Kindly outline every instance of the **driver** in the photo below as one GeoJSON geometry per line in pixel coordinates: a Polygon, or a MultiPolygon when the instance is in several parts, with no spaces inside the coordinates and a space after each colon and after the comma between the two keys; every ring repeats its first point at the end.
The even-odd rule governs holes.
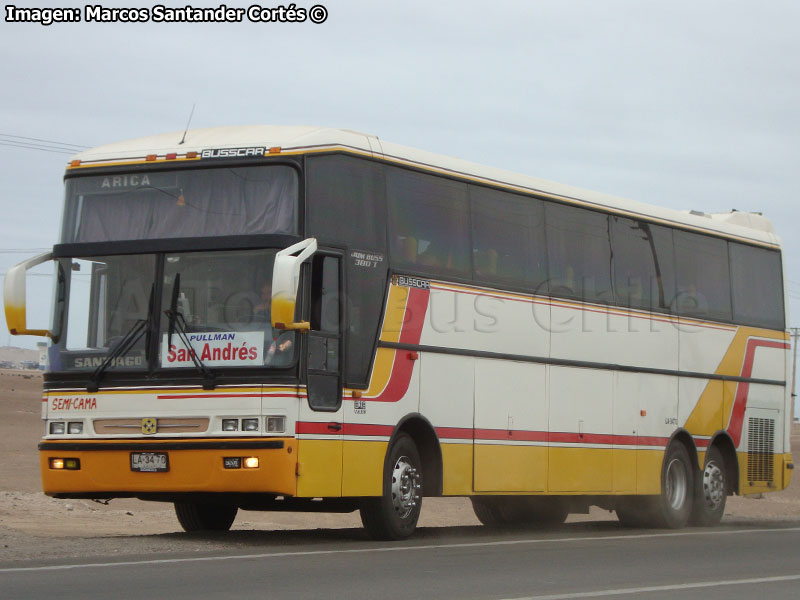
{"type": "Polygon", "coordinates": [[[272,365],[284,365],[289,363],[292,357],[293,337],[293,332],[276,329],[271,326],[271,283],[267,280],[262,285],[260,289],[260,303],[254,307],[254,314],[259,321],[263,319],[265,325],[271,336],[265,342],[265,364],[272,365]]]}

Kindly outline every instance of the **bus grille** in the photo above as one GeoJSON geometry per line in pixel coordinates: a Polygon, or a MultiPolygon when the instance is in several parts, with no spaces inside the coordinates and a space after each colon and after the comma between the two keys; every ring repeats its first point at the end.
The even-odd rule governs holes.
{"type": "Polygon", "coordinates": [[[774,419],[750,418],[748,422],[748,455],[747,468],[748,480],[752,482],[768,482],[773,480],[774,452],[774,431],[775,423],[774,419]]]}

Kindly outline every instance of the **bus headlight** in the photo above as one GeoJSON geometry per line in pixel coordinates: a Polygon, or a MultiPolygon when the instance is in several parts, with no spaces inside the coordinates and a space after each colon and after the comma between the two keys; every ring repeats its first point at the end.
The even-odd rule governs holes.
{"type": "Polygon", "coordinates": [[[51,422],[49,425],[49,433],[52,435],[62,435],[65,433],[65,429],[66,425],[65,422],[51,422]]]}
{"type": "Polygon", "coordinates": [[[69,434],[83,434],[83,422],[69,422],[68,425],[67,430],[69,434]]]}
{"type": "Polygon", "coordinates": [[[246,419],[242,419],[242,430],[250,432],[259,430],[259,419],[255,418],[248,418],[246,419]]]}
{"type": "Polygon", "coordinates": [[[222,419],[222,430],[228,432],[234,431],[238,431],[238,419],[222,419]]]}
{"type": "Polygon", "coordinates": [[[282,416],[268,416],[266,419],[266,431],[269,433],[283,433],[285,430],[286,417],[282,416]]]}

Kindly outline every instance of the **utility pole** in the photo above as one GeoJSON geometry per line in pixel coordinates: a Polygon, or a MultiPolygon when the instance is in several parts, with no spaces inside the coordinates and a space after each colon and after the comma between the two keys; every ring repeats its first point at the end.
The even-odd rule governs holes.
{"type": "Polygon", "coordinates": [[[793,342],[793,357],[792,380],[791,403],[792,401],[792,422],[794,425],[795,415],[796,387],[797,356],[798,338],[800,338],[800,328],[790,328],[793,342]]]}

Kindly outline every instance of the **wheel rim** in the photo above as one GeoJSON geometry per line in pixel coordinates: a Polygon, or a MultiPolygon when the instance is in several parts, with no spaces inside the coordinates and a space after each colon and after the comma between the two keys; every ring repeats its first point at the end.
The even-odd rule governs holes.
{"type": "Polygon", "coordinates": [[[706,505],[712,510],[717,510],[725,498],[725,484],[723,472],[717,463],[713,462],[709,462],[705,467],[703,474],[703,492],[706,505]]]}
{"type": "Polygon", "coordinates": [[[666,478],[666,486],[665,493],[667,501],[672,509],[677,511],[681,509],[685,502],[687,494],[687,484],[686,469],[684,464],[676,458],[671,460],[667,467],[666,478]]]}
{"type": "Polygon", "coordinates": [[[407,518],[413,511],[418,504],[419,496],[421,490],[420,475],[407,456],[401,456],[397,460],[394,466],[392,474],[392,501],[394,510],[398,518],[403,519],[407,518]]]}

